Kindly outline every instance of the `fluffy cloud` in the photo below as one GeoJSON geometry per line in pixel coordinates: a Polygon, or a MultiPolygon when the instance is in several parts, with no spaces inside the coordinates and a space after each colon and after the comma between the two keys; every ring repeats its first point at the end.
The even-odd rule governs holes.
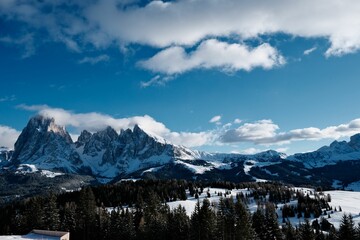
{"type": "Polygon", "coordinates": [[[178,74],[195,69],[206,69],[217,68],[226,71],[233,71],[244,70],[249,71],[256,67],[261,67],[265,69],[269,69],[286,63],[284,59],[278,52],[276,49],[265,43],[255,48],[251,48],[247,45],[234,43],[230,44],[213,39],[209,39],[202,42],[194,51],[187,53],[183,47],[174,46],[161,51],[154,56],[147,60],[141,61],[140,60],[139,65],[144,68],[152,71],[170,75],[174,74],[178,74]]]}
{"type": "Polygon", "coordinates": [[[34,111],[41,115],[54,118],[57,124],[65,126],[71,126],[81,130],[85,129],[91,131],[98,131],[110,126],[117,130],[132,128],[137,124],[145,131],[150,134],[163,138],[175,144],[188,146],[189,147],[196,147],[211,143],[214,137],[213,132],[199,132],[195,133],[191,132],[175,132],[170,130],[162,123],[157,121],[148,115],[125,118],[114,118],[111,116],[95,112],[85,113],[76,113],[60,108],[52,108],[46,105],[34,105],[30,106],[26,105],[20,105],[17,107],[30,111],[34,111]]]}
{"type": "Polygon", "coordinates": [[[220,135],[220,141],[225,143],[244,142],[251,142],[257,144],[263,144],[267,145],[289,143],[292,141],[306,140],[337,139],[343,137],[348,137],[360,132],[360,119],[355,119],[347,123],[336,126],[332,126],[321,129],[312,127],[291,130],[287,132],[278,132],[279,126],[270,120],[262,120],[252,123],[246,123],[235,129],[229,129],[220,135]]]}
{"type": "MultiPolygon", "coordinates": [[[[216,145],[220,146],[226,144],[234,145],[238,148],[234,143],[239,143],[246,142],[268,146],[282,144],[288,144],[294,141],[299,141],[329,139],[337,139],[343,137],[348,137],[360,132],[360,119],[355,119],[347,123],[334,126],[330,126],[322,129],[313,127],[290,130],[286,132],[279,132],[280,127],[271,120],[261,120],[250,123],[244,123],[234,129],[231,123],[225,124],[215,129],[198,132],[181,132],[171,131],[162,123],[147,115],[124,118],[117,118],[104,114],[94,112],[86,113],[76,113],[60,108],[52,108],[46,105],[20,105],[17,107],[30,111],[36,112],[41,115],[54,118],[57,124],[76,128],[79,131],[70,135],[75,139],[80,130],[86,129],[93,132],[98,131],[110,126],[117,130],[132,128],[137,124],[149,134],[165,139],[172,143],[189,147],[197,147],[207,145],[216,145]]],[[[9,127],[4,126],[0,126],[0,146],[12,147],[18,136],[19,132],[9,127]]],[[[251,153],[262,151],[258,148],[251,147],[245,151],[251,153]]],[[[287,152],[288,146],[276,149],[281,152],[287,152]]],[[[212,120],[216,123],[221,120],[217,115],[212,120]]]]}
{"type": "Polygon", "coordinates": [[[221,136],[221,140],[224,142],[255,142],[260,141],[263,139],[274,138],[272,137],[276,136],[276,132],[279,128],[278,125],[274,124],[271,120],[262,120],[252,123],[246,123],[235,129],[231,129],[227,131],[221,136]]]}
{"type": "Polygon", "coordinates": [[[211,123],[215,123],[220,121],[221,120],[221,116],[219,115],[213,117],[208,121],[211,123]]]}
{"type": "Polygon", "coordinates": [[[15,143],[17,139],[20,134],[21,133],[11,127],[0,125],[0,147],[3,146],[11,149],[14,147],[14,143],[15,143]]]}
{"type": "Polygon", "coordinates": [[[191,45],[209,36],[217,36],[224,37],[236,35],[244,39],[252,38],[265,34],[285,33],[296,36],[309,37],[323,37],[329,39],[331,45],[327,52],[328,55],[340,55],[358,50],[360,46],[360,31],[358,27],[360,20],[358,13],[360,9],[360,3],[355,0],[347,1],[346,3],[335,0],[324,0],[316,1],[306,0],[293,2],[284,0],[266,1],[267,0],[245,1],[234,0],[224,1],[188,0],[171,2],[153,1],[144,6],[133,5],[129,7],[125,6],[120,7],[117,0],[103,0],[86,9],[86,15],[88,20],[97,26],[99,35],[106,34],[109,38],[127,42],[133,42],[161,47],[173,45],[191,45]]]}
{"type": "Polygon", "coordinates": [[[356,0],[349,0],[345,2],[336,0],[320,0],[316,1],[306,0],[298,1],[276,0],[271,1],[263,0],[247,1],[243,0],[213,1],[204,0],[160,1],[151,1],[147,4],[139,4],[139,1],[100,0],[96,1],[66,0],[44,1],[2,0],[0,4],[0,15],[6,19],[24,22],[36,29],[46,29],[53,40],[62,42],[75,51],[79,51],[81,46],[89,43],[98,48],[102,49],[111,45],[122,46],[133,43],[163,48],[175,45],[190,46],[210,37],[230,37],[239,38],[243,40],[280,33],[309,38],[321,37],[329,40],[330,46],[326,52],[326,56],[341,55],[357,51],[360,47],[360,15],[360,2],[356,0]]]}
{"type": "Polygon", "coordinates": [[[242,120],[237,118],[234,120],[234,124],[239,124],[243,121],[242,120]]]}
{"type": "Polygon", "coordinates": [[[240,151],[239,153],[244,154],[255,154],[263,151],[265,150],[255,148],[251,147],[253,148],[248,148],[240,151]]]}

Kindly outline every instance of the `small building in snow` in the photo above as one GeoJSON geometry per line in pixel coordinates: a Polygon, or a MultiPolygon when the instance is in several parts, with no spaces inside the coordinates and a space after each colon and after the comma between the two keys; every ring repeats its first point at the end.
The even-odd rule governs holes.
{"type": "Polygon", "coordinates": [[[25,235],[14,235],[4,236],[0,236],[0,240],[19,240],[24,239],[29,240],[33,239],[52,240],[69,240],[70,238],[70,233],[68,232],[55,231],[43,230],[32,230],[29,234],[25,235]]]}

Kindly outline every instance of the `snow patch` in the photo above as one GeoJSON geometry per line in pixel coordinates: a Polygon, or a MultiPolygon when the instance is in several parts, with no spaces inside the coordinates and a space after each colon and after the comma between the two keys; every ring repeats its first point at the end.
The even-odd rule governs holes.
{"type": "Polygon", "coordinates": [[[158,166],[160,167],[156,167],[150,168],[142,172],[141,175],[142,175],[148,172],[156,172],[163,168],[165,166],[158,166]]]}
{"type": "Polygon", "coordinates": [[[53,178],[58,176],[65,175],[64,173],[54,172],[47,170],[41,170],[41,175],[49,178],[53,178]]]}
{"type": "Polygon", "coordinates": [[[169,209],[174,209],[178,207],[180,205],[185,208],[187,215],[190,216],[193,212],[198,201],[199,200],[201,204],[202,202],[205,198],[207,198],[210,202],[211,204],[216,206],[219,202],[221,197],[217,195],[219,194],[217,193],[222,193],[222,197],[224,197],[226,192],[230,193],[226,195],[227,198],[232,197],[235,199],[237,194],[243,193],[244,195],[251,192],[247,189],[238,189],[228,190],[221,188],[204,188],[203,193],[199,194],[199,198],[197,199],[194,197],[189,195],[189,193],[187,190],[187,200],[181,200],[177,201],[169,202],[166,204],[171,208],[169,209]],[[207,192],[209,192],[211,197],[209,198],[206,196],[208,196],[207,192]]]}
{"type": "Polygon", "coordinates": [[[202,174],[207,171],[209,171],[215,167],[213,165],[209,166],[204,166],[194,165],[177,160],[178,161],[175,161],[176,164],[180,164],[187,168],[188,169],[196,174],[202,174]]]}
{"type": "Polygon", "coordinates": [[[37,168],[36,165],[30,164],[20,164],[15,173],[16,174],[24,174],[35,173],[39,172],[41,175],[49,178],[53,178],[58,176],[65,175],[64,173],[54,172],[47,170],[42,170],[37,168]]]}

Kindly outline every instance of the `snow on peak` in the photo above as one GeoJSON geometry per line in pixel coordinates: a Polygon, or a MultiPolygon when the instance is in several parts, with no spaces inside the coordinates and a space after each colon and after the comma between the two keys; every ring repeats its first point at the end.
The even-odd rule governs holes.
{"type": "Polygon", "coordinates": [[[331,164],[335,164],[339,161],[354,160],[360,160],[360,134],[356,134],[351,137],[349,142],[343,141],[334,141],[328,146],[324,146],[315,151],[306,153],[299,153],[288,157],[288,160],[300,161],[304,163],[306,167],[311,168],[321,167],[327,165],[331,164]]]}

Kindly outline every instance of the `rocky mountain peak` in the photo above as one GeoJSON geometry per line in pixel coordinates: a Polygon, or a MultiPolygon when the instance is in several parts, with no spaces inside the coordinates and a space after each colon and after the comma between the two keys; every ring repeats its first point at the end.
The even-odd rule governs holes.
{"type": "Polygon", "coordinates": [[[134,128],[133,129],[133,133],[136,134],[144,134],[145,133],[143,129],[142,130],[138,124],[135,124],[134,128]]]}
{"type": "Polygon", "coordinates": [[[103,130],[96,133],[94,134],[97,135],[101,138],[107,138],[111,140],[111,141],[116,139],[118,136],[118,132],[117,134],[116,130],[109,126],[107,127],[103,130]]]}
{"type": "Polygon", "coordinates": [[[360,150],[360,133],[358,134],[356,134],[350,137],[349,146],[350,146],[355,149],[358,150],[360,150]]]}
{"type": "Polygon", "coordinates": [[[86,144],[90,139],[92,135],[93,134],[87,131],[88,130],[83,130],[77,140],[76,143],[75,142],[77,148],[86,144]]]}
{"type": "Polygon", "coordinates": [[[37,115],[29,120],[29,121],[23,132],[31,133],[31,135],[41,136],[45,135],[54,134],[63,138],[68,142],[72,144],[72,140],[69,134],[66,130],[64,126],[57,125],[54,118],[46,117],[41,115],[37,115]]]}
{"type": "Polygon", "coordinates": [[[131,129],[121,130],[119,137],[119,141],[123,143],[131,143],[141,142],[149,140],[155,140],[150,136],[136,124],[132,131],[131,129]]]}
{"type": "Polygon", "coordinates": [[[287,157],[285,153],[281,153],[274,150],[266,150],[266,151],[255,154],[254,153],[254,157],[255,157],[260,160],[263,159],[266,161],[271,160],[276,160],[285,159],[287,157]]]}
{"type": "Polygon", "coordinates": [[[56,124],[54,118],[50,118],[38,115],[29,120],[28,124],[23,130],[16,142],[12,159],[13,159],[15,163],[20,163],[24,161],[28,162],[41,162],[45,157],[47,162],[51,163],[52,166],[59,165],[59,159],[66,159],[70,162],[72,159],[70,147],[73,142],[69,134],[64,127],[56,124]]]}
{"type": "Polygon", "coordinates": [[[118,137],[118,135],[116,131],[111,127],[108,127],[103,130],[97,132],[89,136],[89,132],[84,132],[83,137],[87,139],[84,143],[85,144],[83,153],[92,156],[96,156],[102,151],[106,150],[118,137]]]}

